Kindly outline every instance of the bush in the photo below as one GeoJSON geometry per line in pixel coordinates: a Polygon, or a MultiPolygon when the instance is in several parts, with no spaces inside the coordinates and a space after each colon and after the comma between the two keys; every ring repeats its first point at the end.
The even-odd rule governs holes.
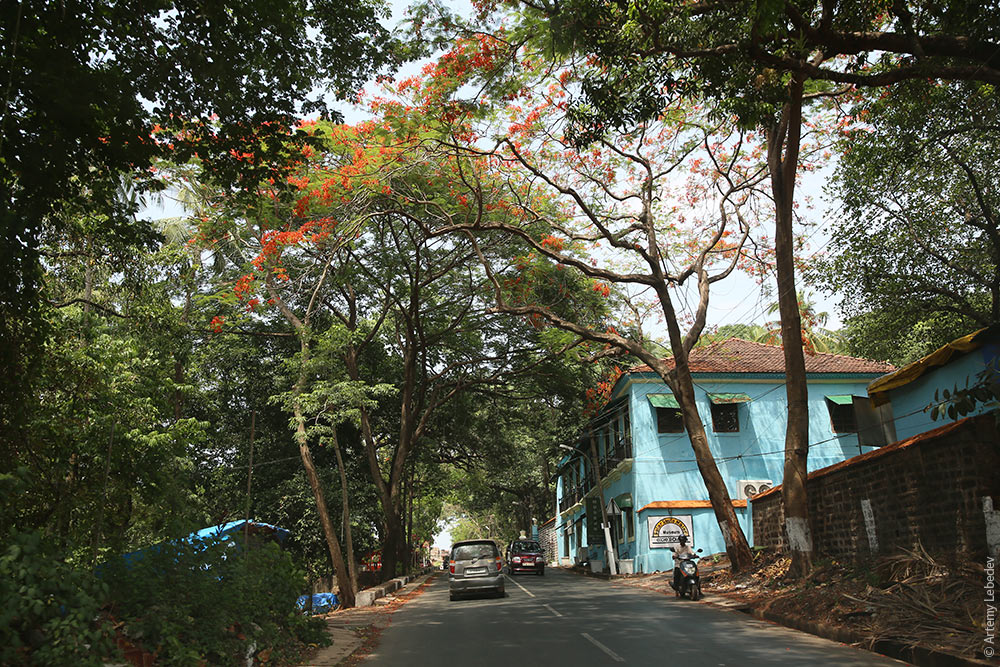
{"type": "Polygon", "coordinates": [[[60,666],[65,665],[101,665],[106,657],[113,655],[110,626],[100,617],[100,608],[107,591],[106,587],[88,571],[79,571],[60,560],[37,532],[22,532],[14,530],[6,535],[0,559],[0,664],[60,666]]]}
{"type": "Polygon", "coordinates": [[[295,569],[289,556],[270,541],[244,551],[241,538],[222,537],[203,541],[167,543],[148,549],[130,563],[120,562],[106,566],[105,577],[110,585],[113,617],[124,623],[122,630],[128,638],[157,654],[157,663],[165,665],[194,665],[204,661],[213,665],[245,665],[248,653],[269,649],[268,660],[273,663],[293,658],[305,643],[321,643],[326,637],[322,621],[307,618],[296,609],[296,599],[305,586],[304,576],[295,569]]]}

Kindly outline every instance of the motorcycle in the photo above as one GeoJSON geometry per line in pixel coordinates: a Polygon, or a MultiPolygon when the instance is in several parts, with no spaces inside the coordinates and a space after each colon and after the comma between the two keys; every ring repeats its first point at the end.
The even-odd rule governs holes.
{"type": "MultiPolygon", "coordinates": [[[[702,597],[702,593],[700,583],[700,577],[698,573],[697,556],[692,556],[681,559],[676,567],[680,569],[681,573],[679,586],[671,582],[671,586],[675,591],[676,597],[684,597],[686,594],[692,601],[696,601],[702,597]]],[[[701,553],[703,549],[698,549],[695,553],[701,553]]],[[[671,551],[676,553],[673,547],[669,547],[671,551]]]]}

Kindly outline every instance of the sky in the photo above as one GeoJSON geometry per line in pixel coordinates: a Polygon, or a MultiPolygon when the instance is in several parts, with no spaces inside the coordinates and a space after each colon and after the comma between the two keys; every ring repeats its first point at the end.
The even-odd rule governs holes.
{"type": "Polygon", "coordinates": [[[452,525],[451,523],[444,523],[441,527],[440,531],[435,535],[432,546],[442,549],[449,549],[453,541],[451,535],[450,529],[452,525]]]}

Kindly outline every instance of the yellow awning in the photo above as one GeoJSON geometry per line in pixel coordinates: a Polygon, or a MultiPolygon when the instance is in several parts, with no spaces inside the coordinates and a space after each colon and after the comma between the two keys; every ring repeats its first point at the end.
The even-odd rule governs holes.
{"type": "Polygon", "coordinates": [[[996,327],[982,329],[946,344],[928,355],[872,382],[868,387],[868,393],[874,405],[878,406],[888,402],[888,392],[910,383],[934,368],[945,365],[955,354],[973,351],[981,346],[989,336],[980,335],[996,327]]]}

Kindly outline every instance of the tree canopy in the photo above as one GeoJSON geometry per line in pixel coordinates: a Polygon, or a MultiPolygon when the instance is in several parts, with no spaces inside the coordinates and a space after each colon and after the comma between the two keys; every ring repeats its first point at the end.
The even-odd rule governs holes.
{"type": "Polygon", "coordinates": [[[997,121],[1000,111],[994,86],[979,83],[914,81],[901,84],[886,94],[864,96],[854,108],[852,121],[843,139],[844,151],[828,193],[843,204],[843,215],[833,223],[829,254],[812,268],[828,290],[842,295],[841,309],[849,322],[854,347],[860,353],[901,363],[910,361],[963,334],[1000,320],[1000,205],[994,159],[1000,144],[997,121]]]}
{"type": "MultiPolygon", "coordinates": [[[[283,190],[288,130],[302,114],[328,109],[324,95],[349,96],[393,57],[388,31],[379,21],[387,11],[382,1],[292,0],[206,4],[198,2],[81,2],[5,3],[1,12],[3,46],[0,70],[4,102],[0,128],[0,260],[7,269],[0,280],[0,335],[12,344],[4,346],[1,361],[20,381],[4,383],[0,427],[15,416],[8,409],[36,355],[46,321],[36,316],[43,269],[39,254],[43,235],[48,229],[63,230],[75,220],[91,218],[88,234],[95,244],[152,247],[156,235],[147,222],[136,219],[140,195],[162,189],[155,161],[166,158],[182,163],[194,159],[202,165],[198,177],[224,187],[276,176],[283,190]]],[[[292,142],[308,141],[307,135],[297,135],[292,142]]]]}

